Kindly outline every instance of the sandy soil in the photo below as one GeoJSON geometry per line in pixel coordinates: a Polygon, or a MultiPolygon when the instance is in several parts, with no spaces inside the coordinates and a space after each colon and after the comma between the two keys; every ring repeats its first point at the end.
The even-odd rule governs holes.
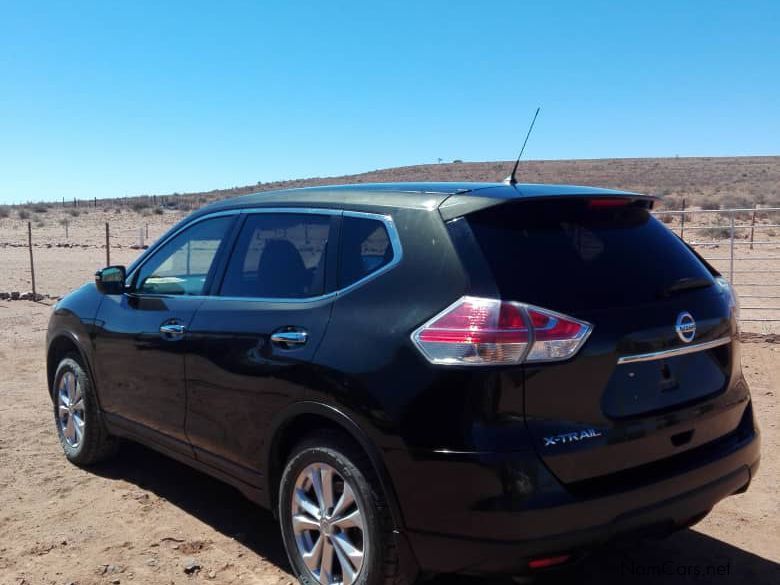
{"type": "MultiPolygon", "coordinates": [[[[43,340],[50,307],[41,303],[0,301],[0,357],[6,373],[0,406],[0,585],[98,585],[118,583],[179,584],[200,582],[267,584],[292,583],[277,527],[270,514],[253,506],[232,488],[141,447],[126,444],[117,461],[86,472],[67,463],[56,440],[45,381],[43,340]],[[184,569],[193,564],[201,567],[188,575],[184,569]]],[[[763,459],[761,471],[748,493],[725,500],[700,524],[663,541],[651,541],[641,546],[598,553],[576,569],[555,577],[555,582],[588,583],[733,583],[780,584],[780,496],[776,486],[780,471],[778,413],[780,389],[780,346],[760,340],[743,344],[743,361],[763,430],[763,459]],[[720,573],[710,577],[695,577],[694,572],[709,570],[720,573]]],[[[475,579],[437,578],[436,583],[478,583],[475,579]]]]}

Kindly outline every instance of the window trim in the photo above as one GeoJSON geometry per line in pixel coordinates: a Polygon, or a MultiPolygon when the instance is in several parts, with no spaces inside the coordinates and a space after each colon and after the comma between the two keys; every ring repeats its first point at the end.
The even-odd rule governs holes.
{"type": "MultiPolygon", "coordinates": [[[[348,293],[394,268],[400,263],[403,257],[403,249],[393,217],[387,214],[327,208],[295,207],[259,207],[257,208],[239,208],[209,213],[185,223],[150,248],[148,256],[140,259],[138,263],[127,277],[126,282],[132,283],[138,272],[154,255],[157,250],[185,230],[202,221],[228,215],[245,216],[264,213],[289,214],[293,213],[321,215],[341,217],[354,217],[379,221],[384,224],[393,252],[393,257],[390,262],[349,285],[317,296],[294,298],[221,296],[217,294],[187,295],[176,295],[141,293],[130,292],[138,296],[149,297],[169,297],[174,296],[182,298],[254,302],[289,303],[310,303],[338,297],[348,293]]],[[[233,229],[229,229],[223,244],[228,243],[224,248],[232,250],[238,237],[236,225],[243,225],[245,220],[233,224],[233,229]]],[[[219,284],[215,287],[213,282],[209,290],[220,290],[226,271],[222,270],[219,284]]],[[[220,248],[217,255],[217,262],[224,260],[224,249],[220,248]]],[[[340,229],[335,236],[335,245],[340,246],[340,229]]],[[[335,269],[329,267],[328,271],[335,269]]]]}

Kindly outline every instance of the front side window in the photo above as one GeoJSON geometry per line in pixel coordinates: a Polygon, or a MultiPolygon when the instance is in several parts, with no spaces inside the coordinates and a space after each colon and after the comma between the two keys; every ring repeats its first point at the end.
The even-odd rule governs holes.
{"type": "Polygon", "coordinates": [[[199,295],[204,294],[206,283],[220,245],[235,217],[226,216],[201,221],[186,229],[161,246],[142,266],[135,281],[135,292],[142,294],[190,295],[199,295]]]}
{"type": "Polygon", "coordinates": [[[345,215],[342,221],[339,272],[339,287],[344,288],[373,273],[391,262],[394,254],[385,224],[379,220],[345,215]]]}
{"type": "Polygon", "coordinates": [[[330,233],[330,217],[326,215],[295,213],[261,213],[248,216],[232,253],[220,292],[221,296],[267,298],[304,298],[322,295],[325,285],[326,250],[330,233]]]}

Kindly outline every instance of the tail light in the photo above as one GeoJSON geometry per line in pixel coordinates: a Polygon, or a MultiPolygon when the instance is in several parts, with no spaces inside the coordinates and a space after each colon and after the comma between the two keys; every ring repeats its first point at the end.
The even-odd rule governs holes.
{"type": "Polygon", "coordinates": [[[734,310],[737,320],[739,317],[739,313],[740,305],[739,300],[733,287],[726,279],[721,276],[716,276],[715,281],[721,291],[727,296],[730,307],[734,310]]]}
{"type": "Polygon", "coordinates": [[[574,356],[586,340],[592,329],[591,325],[568,316],[527,304],[484,298],[464,296],[416,330],[412,335],[413,342],[430,362],[438,364],[465,365],[501,365],[534,362],[548,362],[564,360],[574,356]]]}

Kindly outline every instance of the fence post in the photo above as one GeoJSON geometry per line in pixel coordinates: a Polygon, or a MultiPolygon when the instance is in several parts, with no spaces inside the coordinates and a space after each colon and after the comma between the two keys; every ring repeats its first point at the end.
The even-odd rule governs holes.
{"type": "Polygon", "coordinates": [[[70,239],[69,238],[69,223],[67,219],[64,220],[65,236],[66,240],[70,239]]]}
{"type": "Polygon", "coordinates": [[[734,249],[735,241],[734,243],[735,233],[735,212],[732,210],[730,214],[730,259],[729,278],[729,282],[734,286],[734,249]]]}
{"type": "Polygon", "coordinates": [[[27,228],[28,226],[28,242],[30,263],[31,281],[32,290],[33,296],[33,300],[37,300],[37,296],[34,265],[33,251],[31,231],[31,222],[28,221],[27,228]]]}
{"type": "Polygon", "coordinates": [[[686,202],[685,198],[683,198],[682,203],[681,224],[680,238],[684,240],[684,233],[685,221],[686,213],[685,215],[686,206],[686,202]]]}
{"type": "Polygon", "coordinates": [[[105,222],[105,230],[106,252],[106,266],[111,266],[110,257],[110,241],[109,222],[105,222]]]}
{"type": "Polygon", "coordinates": [[[756,213],[757,203],[754,203],[754,204],[751,223],[750,242],[750,249],[753,250],[754,246],[753,247],[754,237],[754,230],[756,218],[756,213]]]}
{"type": "Polygon", "coordinates": [[[148,241],[149,235],[149,227],[148,223],[146,224],[145,225],[145,230],[146,238],[148,241]]]}
{"type": "Polygon", "coordinates": [[[144,229],[141,227],[139,227],[139,244],[141,249],[143,249],[144,245],[144,229]]]}

